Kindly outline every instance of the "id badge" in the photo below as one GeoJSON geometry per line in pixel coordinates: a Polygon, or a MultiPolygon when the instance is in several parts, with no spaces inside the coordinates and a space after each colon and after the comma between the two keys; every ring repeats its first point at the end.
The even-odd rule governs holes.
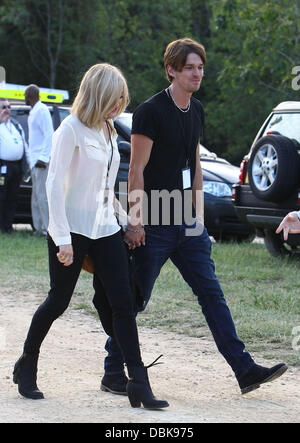
{"type": "Polygon", "coordinates": [[[186,168],[182,169],[182,175],[183,189],[186,189],[191,188],[191,172],[190,168],[186,168]]]}
{"type": "Polygon", "coordinates": [[[7,167],[8,166],[4,165],[2,167],[1,165],[0,173],[4,175],[7,173],[7,167]]]}

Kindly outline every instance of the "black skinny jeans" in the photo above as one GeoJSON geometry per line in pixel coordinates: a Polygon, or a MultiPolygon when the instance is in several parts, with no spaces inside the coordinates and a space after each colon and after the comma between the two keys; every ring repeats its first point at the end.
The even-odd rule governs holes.
{"type": "MultiPolygon", "coordinates": [[[[107,333],[112,333],[120,346],[125,361],[128,367],[142,366],[134,308],[134,303],[129,280],[128,262],[127,253],[120,231],[113,235],[95,240],[93,240],[78,234],[71,234],[74,257],[72,265],[66,267],[58,261],[57,255],[58,249],[52,239],[48,237],[50,288],[47,299],[40,305],[33,317],[24,347],[24,353],[37,353],[52,324],[67,308],[69,304],[81,270],[84,257],[87,253],[92,259],[97,277],[105,289],[106,298],[103,302],[103,308],[106,312],[111,312],[111,321],[108,321],[113,330],[107,330],[107,325],[103,325],[107,333]]],[[[100,317],[101,305],[96,306],[100,317]]]]}

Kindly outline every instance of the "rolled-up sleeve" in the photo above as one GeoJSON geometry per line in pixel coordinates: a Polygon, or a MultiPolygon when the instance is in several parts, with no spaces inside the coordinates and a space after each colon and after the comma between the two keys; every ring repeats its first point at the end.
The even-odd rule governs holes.
{"type": "Polygon", "coordinates": [[[52,149],[48,175],[46,183],[46,187],[49,210],[49,226],[48,231],[57,247],[58,246],[66,244],[71,244],[70,228],[66,214],[65,202],[64,179],[69,168],[76,148],[76,136],[71,126],[65,124],[59,127],[55,132],[52,139],[52,149]]]}

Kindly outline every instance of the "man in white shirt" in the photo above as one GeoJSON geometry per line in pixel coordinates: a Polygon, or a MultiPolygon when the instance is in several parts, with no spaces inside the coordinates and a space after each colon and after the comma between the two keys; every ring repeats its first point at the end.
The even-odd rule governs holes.
{"type": "Polygon", "coordinates": [[[52,143],[53,127],[51,115],[46,105],[40,102],[39,97],[39,88],[35,85],[29,85],[25,91],[25,98],[26,104],[31,106],[32,110],[30,111],[28,120],[29,138],[29,163],[31,171],[32,185],[32,190],[31,207],[32,211],[33,225],[37,233],[41,235],[46,235],[49,221],[47,197],[45,184],[47,177],[52,143]]]}
{"type": "Polygon", "coordinates": [[[23,129],[18,123],[10,118],[10,106],[7,100],[0,98],[0,231],[3,233],[10,233],[12,230],[12,226],[17,204],[17,197],[22,175],[22,160],[26,151],[27,154],[27,146],[23,129]]]}

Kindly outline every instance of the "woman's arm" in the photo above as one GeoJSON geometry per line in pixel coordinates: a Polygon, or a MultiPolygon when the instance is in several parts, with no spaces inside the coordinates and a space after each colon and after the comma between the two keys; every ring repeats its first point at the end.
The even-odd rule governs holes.
{"type": "Polygon", "coordinates": [[[63,125],[53,134],[53,142],[48,175],[46,183],[46,187],[49,210],[49,233],[53,240],[56,246],[71,245],[71,239],[70,230],[66,214],[65,205],[65,193],[63,187],[64,178],[70,166],[76,147],[76,139],[75,134],[71,126],[67,125],[63,125]]]}

